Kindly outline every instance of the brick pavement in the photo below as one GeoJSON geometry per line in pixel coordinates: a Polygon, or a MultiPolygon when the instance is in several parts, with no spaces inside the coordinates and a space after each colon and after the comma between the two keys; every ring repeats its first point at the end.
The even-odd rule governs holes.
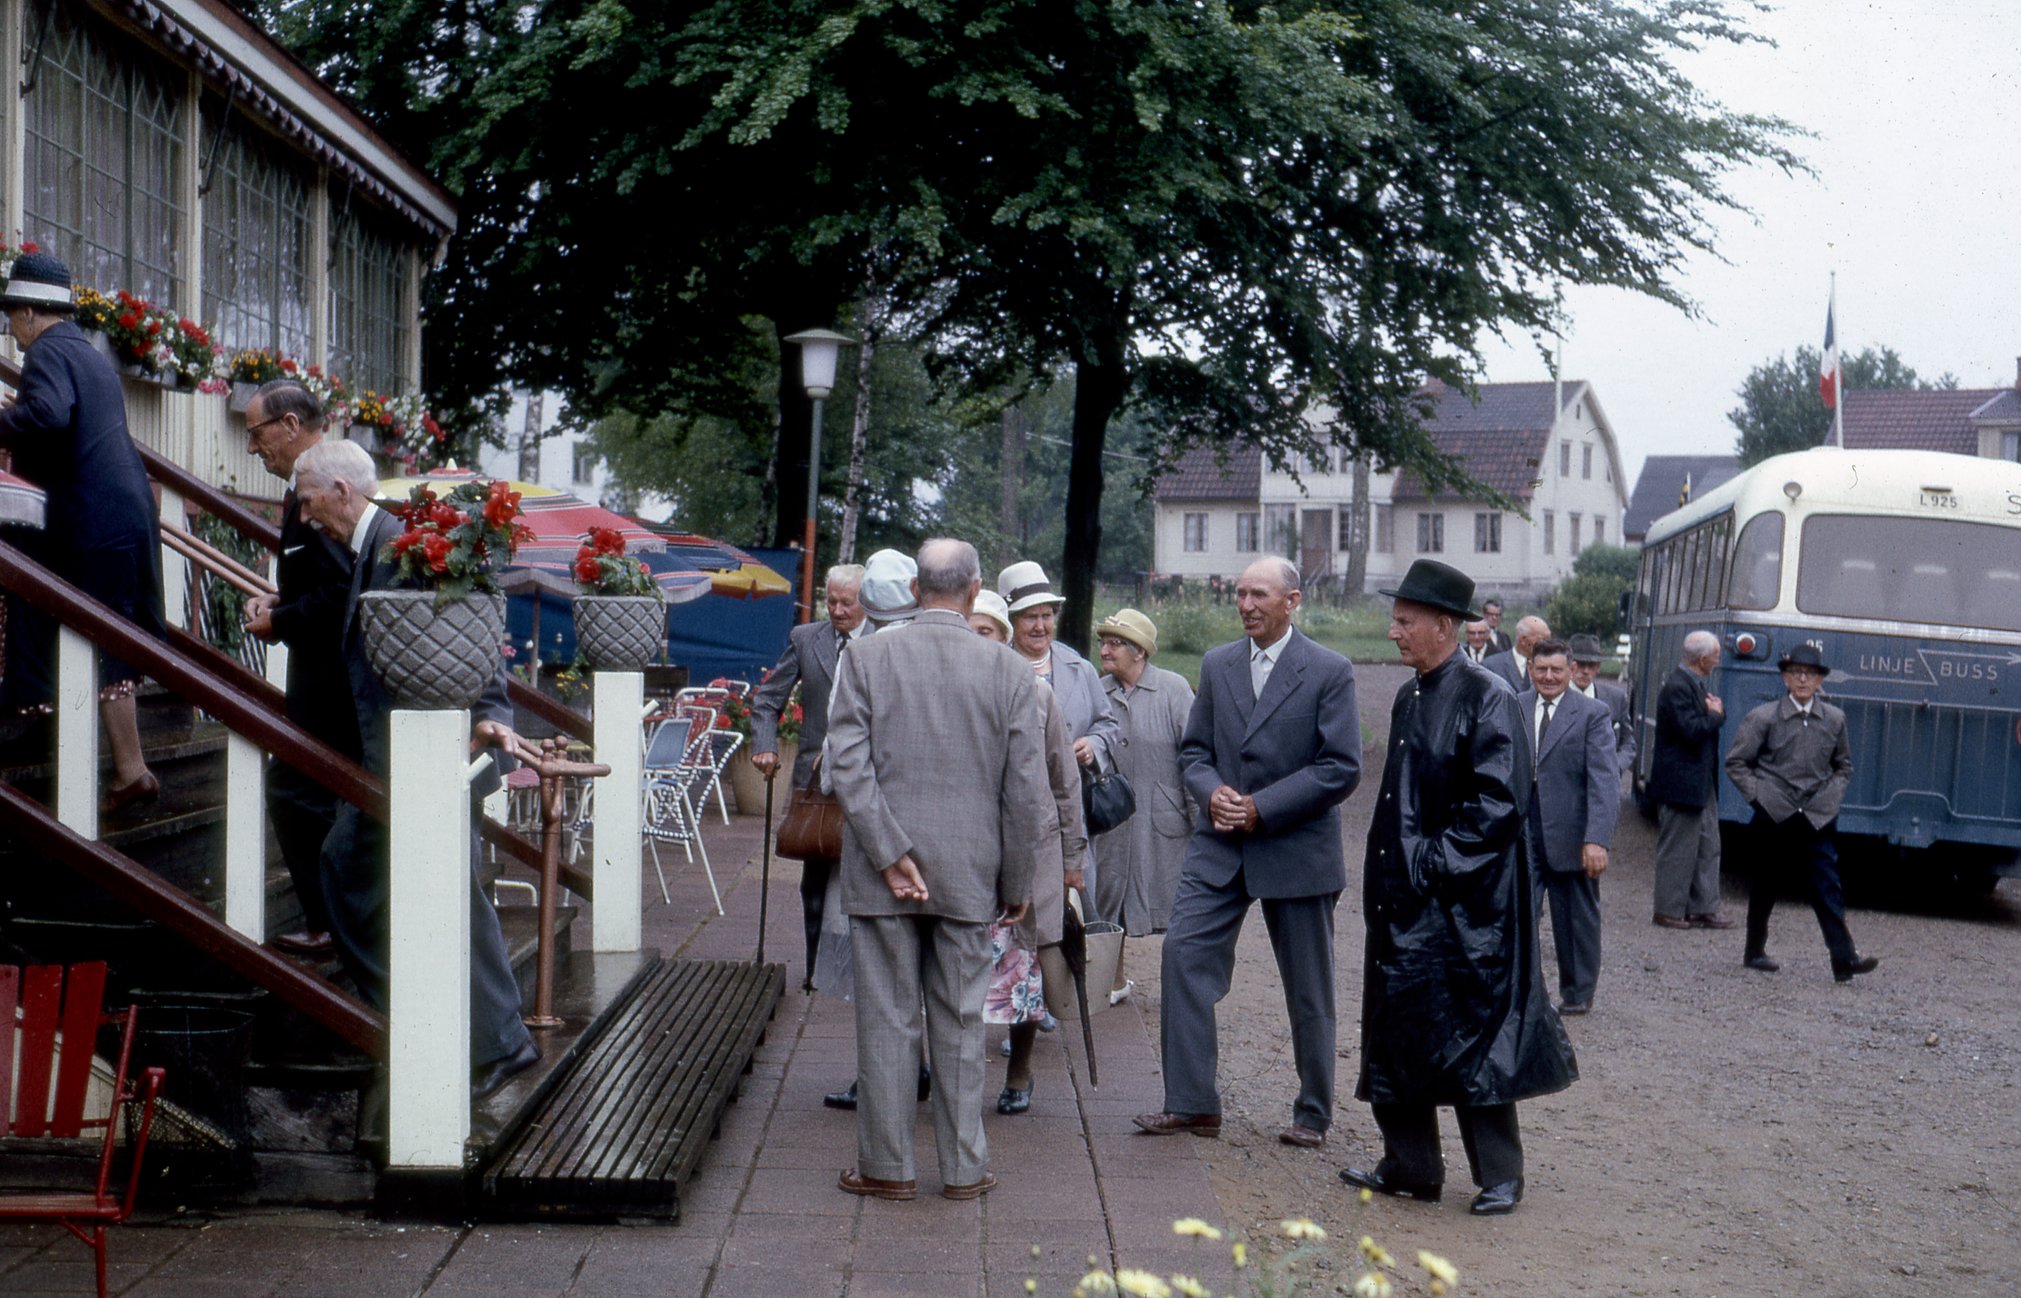
{"type": "MultiPolygon", "coordinates": [[[[1040,1294],[1067,1294],[1090,1262],[1196,1275],[1219,1292],[1231,1283],[1226,1251],[1175,1237],[1170,1222],[1187,1215],[1223,1221],[1194,1137],[1136,1137],[1128,1118],[1163,1103],[1154,1029],[1134,1004],[1095,1018],[1101,1087],[1089,1086],[1078,1031],[1067,1025],[1039,1039],[1033,1109],[1013,1119],[993,1113],[1003,1062],[994,1052],[985,1113],[998,1189],[980,1201],[954,1204],[937,1196],[928,1111],[920,1108],[921,1199],[907,1205],[860,1199],[835,1189],[836,1175],[854,1162],[854,1116],[821,1107],[821,1094],[848,1084],[854,1053],[850,1006],[796,990],[803,975],[796,862],[775,862],[769,890],[768,958],[786,962],[790,989],[675,1225],[408,1225],[326,1210],[145,1211],[112,1235],[111,1289],[126,1295],[290,1295],[654,1295],[658,1298],[770,1298],[782,1294],[886,1298],[1001,1298],[1036,1280],[1040,1294]]],[[[647,858],[647,942],[667,953],[702,958],[749,958],[758,932],[759,819],[743,815],[707,830],[728,915],[715,917],[701,869],[662,849],[673,899],[663,905],[647,858]]],[[[92,1290],[89,1253],[56,1227],[0,1226],[0,1292],[21,1296],[92,1290]]],[[[1157,943],[1140,943],[1125,954],[1130,969],[1154,968],[1157,943]]]]}

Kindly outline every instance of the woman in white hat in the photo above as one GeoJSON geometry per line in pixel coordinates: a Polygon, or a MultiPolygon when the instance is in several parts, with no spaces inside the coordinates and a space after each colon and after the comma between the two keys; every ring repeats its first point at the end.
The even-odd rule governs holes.
{"type": "MultiPolygon", "coordinates": [[[[1034,1079],[1030,1061],[1037,1033],[1047,1016],[1038,949],[1062,940],[1065,889],[1084,887],[1083,862],[1087,846],[1077,760],[1063,713],[1051,688],[1034,691],[1043,711],[1051,805],[1044,809],[1040,823],[1040,849],[1033,874],[1032,901],[1026,919],[1016,926],[991,925],[990,939],[994,965],[984,1004],[984,1022],[1010,1025],[1007,1080],[997,1102],[997,1112],[1011,1116],[1029,1110],[1034,1079]]],[[[992,591],[979,593],[968,623],[978,634],[1005,644],[1013,631],[1007,603],[992,591]]]]}
{"type": "MultiPolygon", "coordinates": [[[[1143,613],[1126,607],[1095,627],[1104,674],[1103,683],[1120,726],[1115,763],[1135,791],[1137,813],[1098,840],[1103,865],[1095,905],[1100,918],[1123,926],[1128,936],[1136,937],[1165,931],[1195,813],[1181,774],[1179,747],[1195,693],[1183,675],[1152,665],[1158,634],[1155,623],[1143,613]]],[[[1127,982],[1117,989],[1127,996],[1127,982]]]]}

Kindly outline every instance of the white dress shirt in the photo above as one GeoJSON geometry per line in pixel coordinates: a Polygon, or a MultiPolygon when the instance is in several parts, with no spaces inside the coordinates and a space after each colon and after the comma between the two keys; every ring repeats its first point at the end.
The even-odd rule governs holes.
{"type": "Polygon", "coordinates": [[[1291,628],[1287,627],[1284,633],[1271,645],[1259,647],[1252,642],[1250,661],[1252,685],[1255,696],[1259,698],[1263,692],[1275,663],[1291,634],[1291,628]]]}

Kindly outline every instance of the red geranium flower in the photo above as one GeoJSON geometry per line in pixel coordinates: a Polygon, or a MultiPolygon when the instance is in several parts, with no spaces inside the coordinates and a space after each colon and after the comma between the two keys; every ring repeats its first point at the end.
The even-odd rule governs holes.
{"type": "Polygon", "coordinates": [[[594,556],[585,554],[579,556],[575,565],[575,574],[578,581],[585,583],[594,583],[600,577],[600,567],[594,556]]]}
{"type": "Polygon", "coordinates": [[[437,573],[446,572],[448,558],[453,548],[452,543],[443,535],[430,533],[425,535],[422,543],[425,557],[431,569],[437,573]]]}

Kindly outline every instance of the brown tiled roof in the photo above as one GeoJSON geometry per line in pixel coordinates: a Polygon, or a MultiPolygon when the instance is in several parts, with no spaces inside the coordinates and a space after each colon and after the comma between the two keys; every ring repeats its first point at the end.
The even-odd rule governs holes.
{"type": "Polygon", "coordinates": [[[1897,448],[1933,450],[1976,456],[1979,444],[1973,417],[1993,421],[2021,417],[2010,389],[1924,390],[1848,391],[1845,395],[1843,419],[1845,446],[1856,449],[1897,448]]]}
{"type": "MultiPolygon", "coordinates": [[[[1426,386],[1436,405],[1425,425],[1439,451],[1464,459],[1466,471],[1480,482],[1517,500],[1531,497],[1556,419],[1553,382],[1481,384],[1477,389],[1478,402],[1438,382],[1426,386]]],[[[1393,494],[1395,499],[1422,498],[1427,494],[1419,476],[1407,470],[1399,474],[1393,494]]],[[[1584,394],[1584,381],[1566,380],[1562,385],[1562,400],[1570,403],[1584,394]]],[[[1458,499],[1450,493],[1441,493],[1442,498],[1458,499]]]]}
{"type": "Polygon", "coordinates": [[[1215,447],[1196,447],[1185,453],[1174,467],[1158,481],[1153,493],[1159,500],[1233,500],[1255,502],[1259,499],[1262,458],[1260,449],[1247,443],[1229,447],[1225,466],[1218,461],[1215,447]]]}

